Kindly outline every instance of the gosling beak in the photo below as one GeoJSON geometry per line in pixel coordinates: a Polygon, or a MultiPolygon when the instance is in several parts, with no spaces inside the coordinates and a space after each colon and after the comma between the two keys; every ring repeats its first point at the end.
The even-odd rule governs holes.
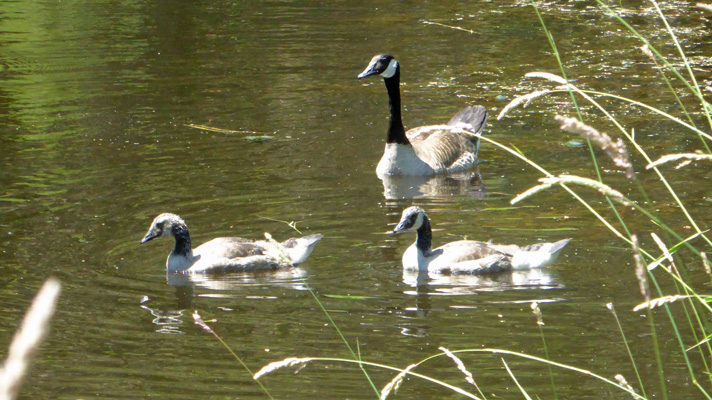
{"type": "Polygon", "coordinates": [[[404,232],[407,228],[406,225],[405,227],[407,221],[402,221],[394,228],[393,233],[394,234],[396,234],[404,232]]]}
{"type": "Polygon", "coordinates": [[[147,242],[157,237],[157,235],[153,232],[148,232],[145,236],[141,241],[140,243],[142,244],[147,242]]]}

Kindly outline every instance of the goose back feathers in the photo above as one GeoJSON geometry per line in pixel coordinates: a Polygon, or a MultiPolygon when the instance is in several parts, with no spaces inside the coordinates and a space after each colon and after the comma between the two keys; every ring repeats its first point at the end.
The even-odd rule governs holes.
{"type": "Polygon", "coordinates": [[[166,265],[169,272],[177,272],[200,273],[271,270],[303,263],[311,253],[315,244],[324,236],[321,235],[310,235],[299,238],[293,238],[281,243],[265,240],[256,241],[237,237],[224,237],[213,239],[193,249],[187,225],[177,214],[164,213],[155,218],[141,243],[145,243],[157,237],[173,236],[175,240],[175,248],[168,256],[166,265]]]}
{"type": "Polygon", "coordinates": [[[453,116],[448,124],[417,127],[406,132],[401,119],[401,105],[399,85],[400,73],[400,64],[390,55],[375,55],[365,70],[358,77],[359,79],[379,74],[383,77],[389,99],[390,115],[387,139],[384,153],[377,167],[377,176],[410,175],[424,176],[461,171],[476,166],[479,148],[479,137],[485,125],[488,114],[483,106],[466,107],[453,116]]]}
{"type": "Polygon", "coordinates": [[[545,267],[555,262],[562,249],[568,244],[571,239],[566,239],[553,243],[540,243],[522,247],[514,245],[500,245],[470,240],[455,241],[434,249],[432,247],[432,231],[429,218],[421,207],[410,207],[404,210],[400,221],[393,233],[416,231],[416,242],[406,250],[402,258],[403,269],[447,273],[458,273],[481,274],[504,272],[513,270],[545,267]]]}

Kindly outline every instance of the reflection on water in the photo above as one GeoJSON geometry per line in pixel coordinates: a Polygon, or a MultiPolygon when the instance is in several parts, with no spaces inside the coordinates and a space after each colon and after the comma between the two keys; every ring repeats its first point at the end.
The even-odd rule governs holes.
{"type": "MultiPolygon", "coordinates": [[[[150,299],[142,301],[141,308],[150,312],[154,318],[151,322],[157,326],[156,332],[170,334],[181,333],[180,326],[185,323],[184,318],[191,318],[190,310],[202,306],[196,303],[196,298],[207,298],[224,299],[246,297],[240,290],[250,287],[268,287],[302,291],[307,289],[304,282],[307,276],[306,270],[298,267],[293,267],[272,271],[250,272],[223,274],[205,274],[167,273],[166,277],[167,283],[175,288],[175,303],[168,303],[157,306],[149,307],[148,303],[150,299]],[[208,292],[202,291],[207,288],[208,292]]],[[[276,298],[271,295],[263,298],[276,298]]]]}
{"type": "Polygon", "coordinates": [[[548,268],[535,268],[526,270],[519,270],[505,273],[485,275],[463,274],[442,274],[425,271],[403,271],[403,282],[411,287],[416,288],[416,292],[404,292],[408,294],[451,295],[462,295],[473,294],[480,291],[498,291],[520,289],[549,289],[561,287],[555,277],[554,271],[548,268]]]}
{"type": "MultiPolygon", "coordinates": [[[[215,291],[238,292],[240,288],[247,286],[268,286],[278,288],[284,288],[294,290],[306,290],[304,280],[307,276],[307,272],[303,268],[298,267],[284,268],[272,271],[249,272],[222,274],[201,274],[167,273],[167,283],[172,286],[186,288],[202,288],[215,291]]],[[[200,296],[211,296],[209,294],[200,296]]]]}
{"type": "Polygon", "coordinates": [[[145,310],[150,312],[153,317],[151,323],[156,325],[156,333],[167,334],[181,334],[185,333],[180,330],[180,326],[184,324],[183,318],[186,311],[188,311],[188,317],[190,317],[190,313],[188,310],[182,309],[177,310],[171,309],[166,309],[152,308],[142,304],[140,307],[145,310]]]}
{"type": "Polygon", "coordinates": [[[438,175],[429,177],[415,176],[389,176],[381,178],[384,190],[383,194],[386,200],[393,200],[419,198],[432,198],[452,196],[463,196],[478,200],[484,199],[486,194],[486,187],[478,170],[476,171],[466,171],[455,174],[445,175],[438,175]]]}

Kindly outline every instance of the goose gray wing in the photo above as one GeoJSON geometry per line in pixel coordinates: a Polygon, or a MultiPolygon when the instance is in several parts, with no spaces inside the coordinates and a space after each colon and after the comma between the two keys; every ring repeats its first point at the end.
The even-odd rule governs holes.
{"type": "Polygon", "coordinates": [[[258,243],[252,240],[236,237],[224,237],[214,239],[207,242],[194,249],[194,255],[208,255],[212,258],[220,258],[231,259],[265,254],[265,248],[258,243]]]}
{"type": "Polygon", "coordinates": [[[464,169],[473,166],[476,162],[479,143],[479,137],[470,132],[463,129],[447,125],[436,125],[415,128],[408,131],[407,136],[417,156],[437,171],[464,169]]]}
{"type": "Polygon", "coordinates": [[[428,269],[447,271],[454,273],[466,273],[475,274],[494,273],[508,271],[512,268],[510,255],[503,253],[493,248],[487,243],[476,241],[464,240],[448,243],[434,250],[427,256],[432,257],[436,257],[430,264],[428,269]]]}
{"type": "Polygon", "coordinates": [[[214,258],[197,263],[187,271],[193,273],[219,273],[242,272],[269,271],[288,266],[290,265],[270,255],[250,255],[234,258],[214,258]]]}

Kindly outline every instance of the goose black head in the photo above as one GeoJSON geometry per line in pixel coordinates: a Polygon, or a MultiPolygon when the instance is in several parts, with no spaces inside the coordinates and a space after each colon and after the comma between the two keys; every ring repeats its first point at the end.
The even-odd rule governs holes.
{"type": "Polygon", "coordinates": [[[170,213],[164,213],[157,216],[153,221],[148,231],[140,243],[144,243],[158,237],[162,237],[171,235],[175,236],[177,232],[183,229],[188,229],[185,223],[178,215],[170,213]]]}
{"type": "Polygon", "coordinates": [[[358,75],[358,79],[361,79],[370,76],[379,74],[386,79],[393,77],[399,69],[399,63],[393,56],[385,54],[380,54],[373,57],[367,67],[362,73],[358,75]]]}
{"type": "Polygon", "coordinates": [[[426,217],[425,211],[419,207],[414,206],[408,208],[403,211],[401,219],[399,223],[394,230],[393,233],[398,233],[411,231],[418,230],[423,224],[426,217]]]}

